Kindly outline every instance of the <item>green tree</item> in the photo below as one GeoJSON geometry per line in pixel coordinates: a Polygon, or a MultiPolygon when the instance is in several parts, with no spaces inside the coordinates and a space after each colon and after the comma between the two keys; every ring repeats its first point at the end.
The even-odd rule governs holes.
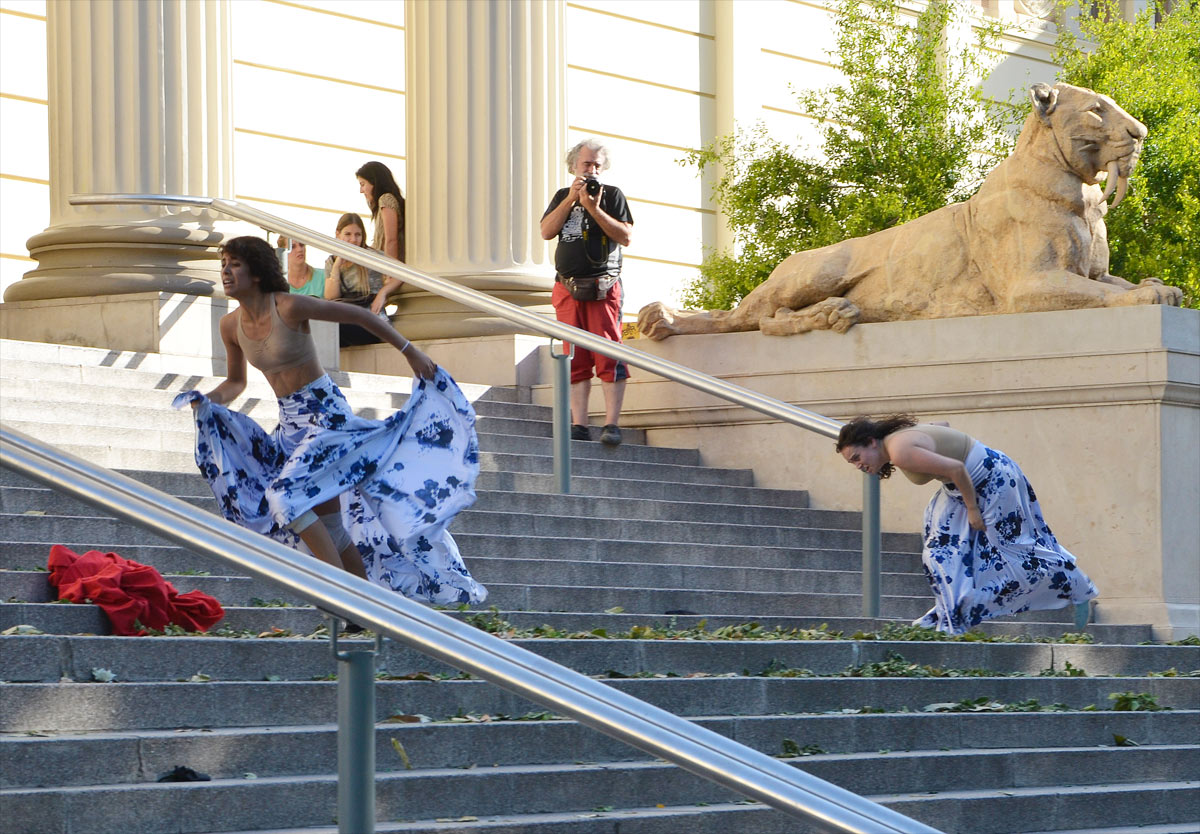
{"type": "Polygon", "coordinates": [[[977,29],[978,40],[961,48],[947,47],[947,35],[964,11],[950,0],[931,1],[913,23],[906,19],[896,0],[840,0],[836,8],[836,57],[846,78],[842,85],[796,94],[802,111],[818,115],[822,149],[820,160],[802,157],[759,127],[719,139],[682,160],[701,169],[718,166],[713,194],[732,231],[735,251],[711,252],[702,264],[700,277],[684,291],[684,304],[697,309],[730,309],[768,276],[773,268],[788,255],[894,226],[973,194],[990,168],[1012,148],[1004,112],[983,98],[976,84],[984,68],[985,45],[998,34],[994,28],[977,29]]]}
{"type": "Polygon", "coordinates": [[[1157,1],[1131,21],[1122,20],[1115,2],[1104,0],[1093,17],[1081,4],[1079,22],[1083,43],[1072,31],[1060,30],[1055,59],[1062,67],[1060,80],[1107,94],[1148,128],[1148,135],[1139,161],[1129,181],[1129,195],[1106,218],[1111,254],[1111,272],[1134,282],[1153,276],[1184,290],[1184,306],[1200,307],[1200,1],[1182,0],[1166,15],[1157,1]]]}

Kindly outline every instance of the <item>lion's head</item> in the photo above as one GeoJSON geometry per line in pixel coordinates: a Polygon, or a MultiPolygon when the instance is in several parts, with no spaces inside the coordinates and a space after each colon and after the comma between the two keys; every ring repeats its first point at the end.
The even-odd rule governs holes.
{"type": "Polygon", "coordinates": [[[1038,135],[1048,130],[1059,155],[1068,168],[1088,184],[1096,184],[1101,173],[1107,172],[1103,200],[1116,192],[1111,206],[1116,206],[1125,196],[1128,178],[1137,161],[1147,131],[1145,126],[1126,112],[1109,97],[1083,88],[1061,83],[1051,86],[1039,83],[1030,88],[1033,110],[1022,133],[1021,143],[1037,141],[1038,135]]]}

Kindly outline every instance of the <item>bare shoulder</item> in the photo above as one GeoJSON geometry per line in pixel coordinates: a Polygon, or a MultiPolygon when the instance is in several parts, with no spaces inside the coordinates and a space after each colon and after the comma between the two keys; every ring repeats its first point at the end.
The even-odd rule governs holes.
{"type": "Polygon", "coordinates": [[[226,335],[234,333],[240,318],[240,308],[233,310],[221,317],[219,321],[219,328],[222,335],[226,335]]]}
{"type": "Polygon", "coordinates": [[[293,329],[297,329],[311,318],[319,317],[323,305],[330,303],[316,297],[295,293],[277,292],[275,296],[276,311],[285,324],[293,329]]]}
{"type": "Polygon", "coordinates": [[[891,452],[903,449],[920,448],[933,450],[934,446],[932,439],[927,435],[914,427],[908,427],[897,430],[886,436],[883,440],[884,447],[891,452]]]}

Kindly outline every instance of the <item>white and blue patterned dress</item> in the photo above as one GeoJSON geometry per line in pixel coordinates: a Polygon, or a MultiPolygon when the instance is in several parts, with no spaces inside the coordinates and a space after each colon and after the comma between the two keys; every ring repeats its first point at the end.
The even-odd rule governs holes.
{"type": "Polygon", "coordinates": [[[976,442],[964,462],[975,488],[985,530],[971,530],[965,502],[954,484],[944,483],[931,500],[925,512],[923,560],[924,571],[935,595],[935,606],[914,624],[958,635],[988,619],[1033,610],[1055,609],[1093,599],[1099,593],[1090,579],[1076,566],[1074,556],[1059,544],[1043,518],[1034,490],[1016,463],[1000,452],[976,442]]]}
{"type": "Polygon", "coordinates": [[[487,598],[487,590],[470,575],[447,528],[453,517],[475,501],[474,485],[479,469],[474,409],[450,376],[439,367],[433,380],[419,379],[404,407],[381,422],[355,416],[338,388],[326,374],[279,401],[279,425],[270,435],[248,416],[213,403],[195,390],[178,395],[174,402],[176,408],[195,401],[196,461],[227,519],[293,547],[301,543],[287,525],[308,510],[339,495],[343,524],[360,552],[369,579],[406,596],[437,604],[478,603],[487,598]]]}

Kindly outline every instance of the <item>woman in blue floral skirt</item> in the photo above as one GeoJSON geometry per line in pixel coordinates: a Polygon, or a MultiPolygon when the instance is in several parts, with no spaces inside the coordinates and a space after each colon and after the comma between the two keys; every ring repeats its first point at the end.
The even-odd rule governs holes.
{"type": "Polygon", "coordinates": [[[474,410],[452,379],[427,356],[384,321],[362,308],[291,293],[268,242],[251,236],[228,241],[221,249],[221,277],[225,294],[238,302],[238,308],[220,319],[220,332],[227,355],[228,377],[205,396],[194,390],[177,396],[175,406],[191,403],[197,428],[196,460],[227,519],[295,547],[301,540],[316,558],[414,598],[440,604],[481,602],[488,593],[468,572],[446,527],[456,513],[472,504],[479,465],[474,410]],[[319,363],[309,326],[311,319],[358,325],[401,351],[414,373],[413,393],[402,409],[380,422],[357,417],[319,363]],[[269,435],[248,416],[226,408],[246,387],[247,362],[262,371],[279,401],[279,426],[269,435]]]}
{"type": "Polygon", "coordinates": [[[835,447],[847,462],[864,472],[886,478],[897,468],[914,483],[923,484],[937,478],[942,483],[925,512],[923,560],[925,573],[935,595],[935,606],[914,624],[958,635],[988,619],[1032,610],[1055,609],[1089,600],[1099,594],[1091,580],[1076,567],[1074,556],[1059,544],[1043,518],[1034,490],[1013,460],[943,423],[917,423],[909,414],[877,419],[858,417],[843,425],[835,447]]]}

